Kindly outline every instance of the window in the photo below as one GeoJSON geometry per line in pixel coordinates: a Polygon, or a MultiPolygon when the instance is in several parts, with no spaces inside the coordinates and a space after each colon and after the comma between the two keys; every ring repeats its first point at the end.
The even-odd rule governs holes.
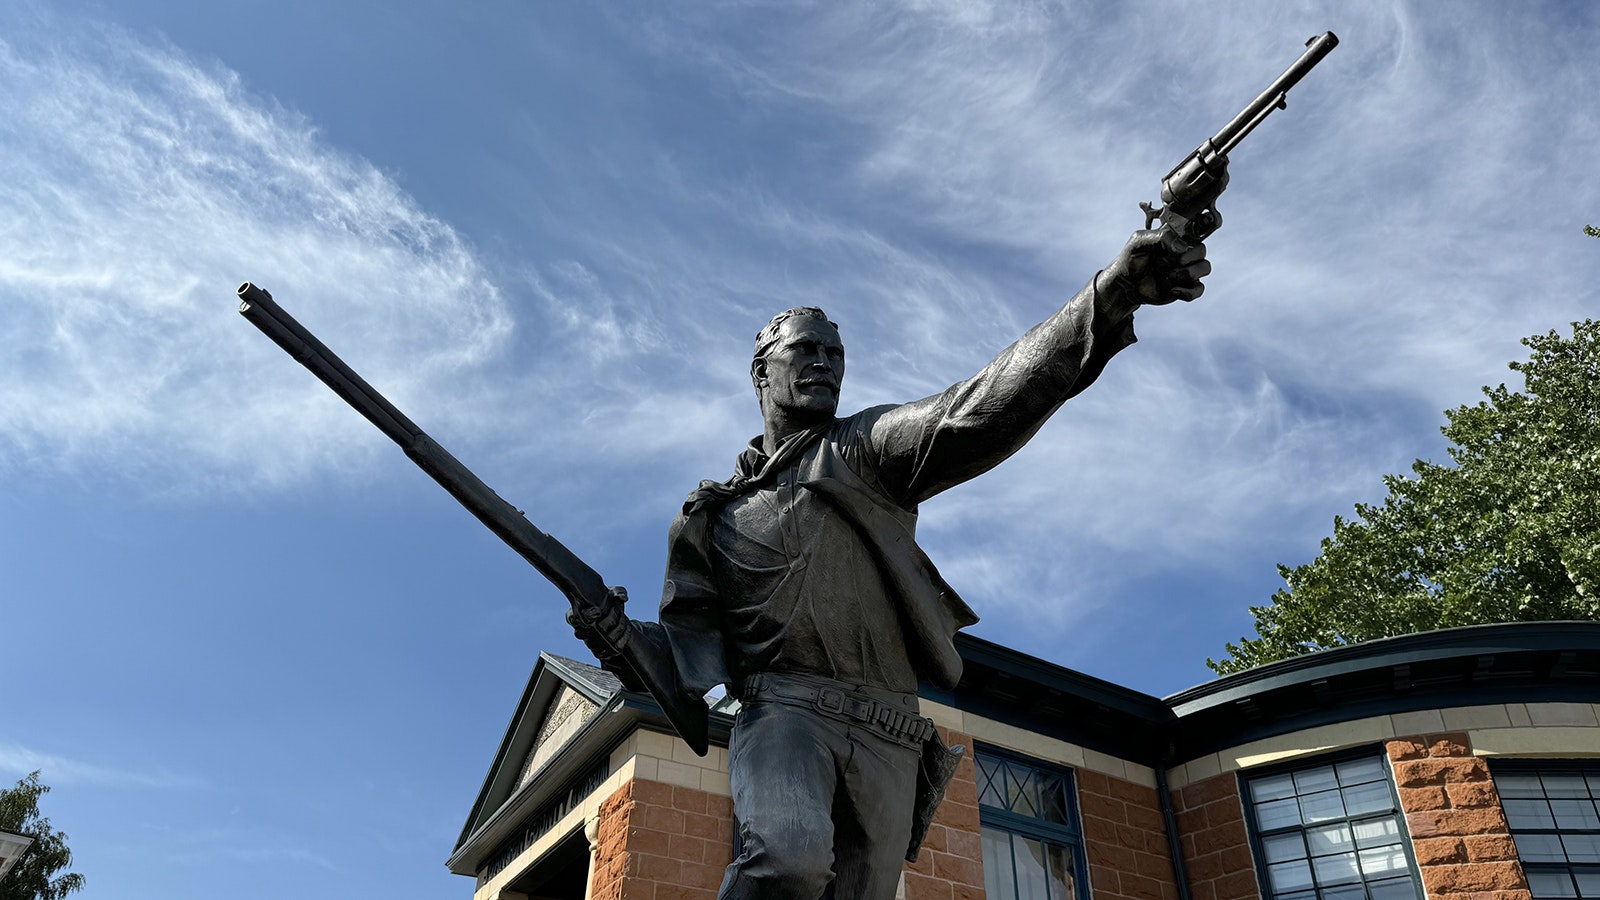
{"type": "Polygon", "coordinates": [[[1080,832],[1073,800],[1074,794],[1070,772],[1014,757],[997,750],[980,748],[976,760],[986,894],[989,900],[1079,900],[1084,894],[1080,886],[1083,867],[1080,832]]]}
{"type": "Polygon", "coordinates": [[[1491,770],[1534,900],[1556,900],[1560,898],[1600,898],[1600,813],[1595,802],[1600,798],[1600,761],[1537,760],[1491,762],[1491,770]]]}
{"type": "Polygon", "coordinates": [[[1374,753],[1248,778],[1244,795],[1255,845],[1257,863],[1268,900],[1420,900],[1421,894],[1407,848],[1408,843],[1384,756],[1374,753]]]}

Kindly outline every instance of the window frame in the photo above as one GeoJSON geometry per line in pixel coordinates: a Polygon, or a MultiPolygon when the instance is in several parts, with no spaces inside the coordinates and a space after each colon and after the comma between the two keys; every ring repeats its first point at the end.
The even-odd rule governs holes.
{"type": "MultiPolygon", "coordinates": [[[[1399,843],[1411,877],[1416,900],[1425,900],[1426,894],[1406,820],[1406,813],[1400,801],[1392,763],[1383,744],[1370,744],[1239,770],[1236,774],[1238,794],[1249,840],[1249,845],[1259,893],[1262,900],[1275,900],[1309,891],[1319,900],[1323,900],[1325,888],[1316,882],[1314,874],[1312,885],[1302,890],[1280,894],[1271,887],[1265,843],[1267,838],[1297,832],[1303,835],[1310,826],[1303,822],[1296,826],[1262,830],[1258,822],[1250,785],[1255,780],[1359,760],[1376,759],[1383,768],[1399,836],[1399,843]]],[[[1357,820],[1375,818],[1374,813],[1355,816],[1345,816],[1327,821],[1349,823],[1357,820]]],[[[1369,883],[1363,875],[1360,881],[1345,884],[1360,884],[1365,890],[1369,883]]]]}
{"type": "MultiPolygon", "coordinates": [[[[1074,869],[1074,900],[1091,900],[1089,873],[1075,770],[1071,767],[1030,756],[997,745],[974,741],[975,786],[978,802],[981,841],[982,829],[987,827],[1066,849],[1070,853],[1074,869]],[[1071,825],[1066,825],[992,806],[986,806],[982,801],[982,774],[978,760],[985,757],[1000,760],[1062,778],[1065,805],[1064,816],[1071,825]]],[[[980,850],[980,863],[985,863],[980,850]]]]}
{"type": "MultiPolygon", "coordinates": [[[[1499,780],[1502,775],[1581,774],[1594,783],[1589,783],[1590,798],[1600,810],[1600,767],[1600,758],[1522,758],[1510,759],[1496,758],[1489,760],[1490,775],[1494,780],[1502,814],[1505,814],[1506,796],[1501,792],[1499,780]]],[[[1522,867],[1532,893],[1533,874],[1562,873],[1571,878],[1578,873],[1600,876],[1600,862],[1563,862],[1541,861],[1530,862],[1523,857],[1522,846],[1517,844],[1517,861],[1522,867]]],[[[1530,828],[1518,829],[1511,825],[1510,815],[1506,814],[1507,828],[1514,841],[1519,834],[1538,835],[1554,835],[1573,834],[1600,835],[1600,828],[1530,828]]],[[[1578,889],[1574,878],[1573,888],[1578,889]]],[[[1547,795],[1542,799],[1552,799],[1547,795]]]]}

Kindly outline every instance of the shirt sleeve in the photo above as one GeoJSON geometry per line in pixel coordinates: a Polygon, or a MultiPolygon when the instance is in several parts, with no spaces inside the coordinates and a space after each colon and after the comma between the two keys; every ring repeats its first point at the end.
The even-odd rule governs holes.
{"type": "Polygon", "coordinates": [[[1131,314],[1114,318],[1096,313],[1095,279],[1047,320],[1035,326],[972,377],[934,395],[883,411],[873,419],[865,436],[868,455],[884,490],[907,509],[949,488],[984,473],[1017,451],[1065,401],[1085,389],[1096,379],[1110,358],[1135,341],[1131,314]]]}

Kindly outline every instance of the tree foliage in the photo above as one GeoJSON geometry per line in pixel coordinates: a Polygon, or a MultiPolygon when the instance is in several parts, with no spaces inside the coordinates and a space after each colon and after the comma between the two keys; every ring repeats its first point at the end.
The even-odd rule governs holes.
{"type": "Polygon", "coordinates": [[[1385,476],[1390,495],[1379,505],[1357,504],[1355,521],[1338,517],[1316,560],[1297,567],[1278,566],[1287,586],[1274,594],[1270,605],[1251,608],[1258,636],[1225,645],[1231,658],[1206,663],[1222,675],[1315,650],[1384,637],[1472,624],[1540,620],[1600,619],[1600,322],[1590,320],[1574,324],[1571,339],[1554,331],[1522,340],[1532,351],[1528,361],[1509,364],[1525,378],[1525,391],[1484,387],[1485,401],[1446,412],[1451,466],[1416,460],[1410,476],[1385,476]]]}
{"type": "Polygon", "coordinates": [[[39,781],[39,772],[35,771],[9,789],[0,789],[0,830],[34,837],[35,841],[0,883],[0,900],[58,900],[83,887],[83,875],[72,873],[56,874],[71,865],[71,854],[66,844],[67,835],[53,829],[49,819],[39,813],[38,800],[51,789],[39,781]]]}

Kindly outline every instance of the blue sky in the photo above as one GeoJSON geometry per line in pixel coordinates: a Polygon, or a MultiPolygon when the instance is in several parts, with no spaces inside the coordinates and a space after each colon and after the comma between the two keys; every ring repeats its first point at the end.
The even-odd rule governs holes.
{"type": "Polygon", "coordinates": [[[0,779],[43,769],[49,806],[96,898],[467,897],[473,885],[442,868],[538,650],[583,655],[562,624],[563,600],[370,427],[233,313],[236,283],[257,281],[487,482],[652,609],[671,511],[699,478],[724,475],[759,421],[746,373],[753,333],[778,309],[817,302],[841,323],[850,358],[845,408],[919,397],[966,376],[1065,299],[1117,251],[1167,170],[1289,65],[1308,36],[1334,29],[1343,43],[1237,152],[1203,300],[1139,314],[1140,341],[1002,468],[925,505],[922,543],[984,619],[976,634],[1159,696],[1193,685],[1277,586],[1275,563],[1309,560],[1335,515],[1382,496],[1381,475],[1442,454],[1441,412],[1508,378],[1520,337],[1596,314],[1600,245],[1580,229],[1600,220],[1598,6],[1573,3],[1035,3],[1013,2],[444,4],[409,9],[373,2],[6,4],[0,17],[0,540],[0,779]]]}

